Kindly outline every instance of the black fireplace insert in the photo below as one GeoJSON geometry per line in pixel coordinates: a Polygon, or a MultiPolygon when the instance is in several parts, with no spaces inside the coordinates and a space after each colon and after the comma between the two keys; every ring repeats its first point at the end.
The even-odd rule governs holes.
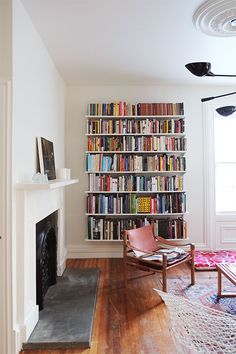
{"type": "Polygon", "coordinates": [[[47,291],[50,286],[56,284],[57,272],[57,245],[58,223],[58,212],[56,211],[45,218],[36,224],[36,302],[39,307],[39,311],[43,309],[43,300],[45,295],[47,291]]]}

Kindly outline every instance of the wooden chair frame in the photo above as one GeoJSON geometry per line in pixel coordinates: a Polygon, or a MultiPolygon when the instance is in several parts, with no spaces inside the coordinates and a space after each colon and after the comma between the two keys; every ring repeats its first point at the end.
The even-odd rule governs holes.
{"type": "Polygon", "coordinates": [[[172,263],[167,261],[167,253],[160,252],[156,251],[154,252],[146,253],[145,256],[149,255],[160,254],[162,255],[162,262],[158,262],[156,261],[143,259],[142,257],[136,257],[133,250],[141,251],[143,250],[135,248],[130,245],[128,234],[130,230],[125,230],[123,240],[123,254],[124,276],[124,282],[126,287],[128,279],[127,274],[127,266],[132,266],[142,270],[152,272],[152,274],[157,273],[162,273],[162,290],[167,293],[167,272],[168,270],[186,262],[190,262],[191,278],[191,285],[195,285],[195,271],[194,262],[195,246],[193,243],[189,243],[184,240],[180,240],[180,239],[172,241],[171,240],[167,240],[159,236],[155,237],[153,234],[154,239],[159,243],[162,248],[179,247],[184,248],[188,254],[187,258],[177,260],[172,263]]]}

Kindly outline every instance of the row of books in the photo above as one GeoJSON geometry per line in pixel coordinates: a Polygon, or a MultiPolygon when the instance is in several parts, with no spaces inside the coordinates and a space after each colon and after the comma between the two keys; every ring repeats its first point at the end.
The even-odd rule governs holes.
{"type": "Polygon", "coordinates": [[[181,103],[138,103],[137,106],[137,114],[140,115],[184,115],[184,105],[181,101],[181,103]]]}
{"type": "Polygon", "coordinates": [[[123,238],[123,231],[126,226],[123,220],[113,219],[115,220],[106,219],[102,218],[98,219],[93,217],[88,217],[88,239],[91,240],[122,240],[123,238]]]}
{"type": "Polygon", "coordinates": [[[125,102],[121,101],[117,101],[109,103],[92,103],[88,104],[87,114],[90,116],[127,116],[125,115],[131,116],[136,115],[140,116],[151,115],[184,115],[184,103],[145,103],[129,104],[125,102]]]}
{"type": "Polygon", "coordinates": [[[153,134],[168,134],[166,133],[175,134],[184,133],[185,129],[184,119],[172,119],[160,120],[151,118],[127,119],[109,119],[105,120],[100,118],[89,120],[87,120],[87,133],[90,134],[153,134]]]}
{"type": "Polygon", "coordinates": [[[141,227],[146,225],[153,224],[154,229],[154,233],[156,236],[160,236],[167,239],[178,239],[187,238],[187,226],[186,222],[182,218],[168,219],[137,218],[135,219],[130,218],[128,219],[110,219],[100,218],[89,216],[88,219],[88,239],[93,240],[122,240],[123,236],[124,230],[127,230],[141,227]]]}
{"type": "Polygon", "coordinates": [[[157,136],[151,135],[153,136],[120,136],[112,137],[108,136],[98,137],[88,137],[88,151],[96,151],[100,152],[111,151],[117,152],[118,151],[128,151],[132,152],[137,151],[186,151],[186,139],[182,137],[177,137],[157,136]]]}
{"type": "Polygon", "coordinates": [[[114,101],[116,102],[106,103],[92,103],[88,104],[87,109],[87,114],[90,116],[124,116],[129,115],[127,116],[137,115],[137,106],[134,104],[130,104],[126,102],[122,101],[114,101]]]}
{"type": "Polygon", "coordinates": [[[160,213],[164,214],[169,213],[186,213],[186,197],[185,193],[181,192],[180,193],[158,194],[154,196],[137,196],[136,194],[114,195],[113,194],[109,195],[102,194],[96,195],[92,194],[92,193],[87,196],[87,213],[92,214],[131,214],[144,213],[153,214],[160,213]]]}
{"type": "Polygon", "coordinates": [[[98,171],[105,172],[135,172],[150,171],[148,172],[157,171],[186,171],[186,161],[185,156],[179,156],[163,154],[161,155],[144,155],[126,154],[128,155],[116,154],[109,155],[103,154],[93,154],[87,153],[86,167],[88,172],[94,172],[98,171]]]}
{"type": "Polygon", "coordinates": [[[138,176],[130,175],[114,176],[98,174],[91,173],[89,176],[89,191],[108,191],[115,192],[120,191],[124,192],[129,191],[181,191],[183,190],[183,175],[163,176],[138,176]]]}

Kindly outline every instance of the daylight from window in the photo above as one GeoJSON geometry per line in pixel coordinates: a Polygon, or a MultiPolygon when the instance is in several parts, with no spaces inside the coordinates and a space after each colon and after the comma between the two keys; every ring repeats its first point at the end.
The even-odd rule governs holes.
{"type": "Polygon", "coordinates": [[[215,131],[215,188],[216,212],[217,214],[221,213],[228,214],[236,213],[236,134],[235,136],[236,128],[236,118],[234,114],[230,117],[221,117],[217,116],[214,121],[215,131]]]}

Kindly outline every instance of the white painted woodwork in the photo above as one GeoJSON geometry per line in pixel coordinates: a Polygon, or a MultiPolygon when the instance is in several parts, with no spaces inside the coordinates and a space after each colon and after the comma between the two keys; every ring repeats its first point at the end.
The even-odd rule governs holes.
{"type": "MultiPolygon", "coordinates": [[[[18,290],[17,305],[17,321],[19,329],[19,339],[20,343],[27,341],[35,326],[38,320],[38,307],[36,304],[36,224],[43,219],[52,213],[58,211],[57,267],[58,275],[62,275],[65,268],[66,256],[67,256],[65,234],[65,202],[64,191],[65,183],[61,183],[55,188],[41,188],[42,186],[37,184],[32,188],[28,188],[29,184],[15,186],[20,188],[16,189],[16,205],[18,211],[16,221],[16,227],[18,232],[17,247],[17,253],[18,261],[21,266],[16,270],[17,274],[17,286],[18,290]]],[[[79,180],[74,180],[75,184],[79,180]]]]}
{"type": "Polygon", "coordinates": [[[54,179],[56,180],[51,180],[47,183],[37,183],[29,182],[16,184],[16,189],[33,190],[50,190],[54,189],[68,186],[76,183],[80,181],[78,179],[74,179],[66,180],[54,179]]]}
{"type": "Polygon", "coordinates": [[[217,214],[215,206],[215,168],[214,145],[214,119],[215,109],[222,106],[231,105],[236,105],[236,100],[234,96],[231,97],[218,99],[205,103],[203,112],[204,124],[204,184],[205,188],[204,193],[205,215],[205,248],[213,250],[221,249],[226,250],[236,250],[236,213],[232,214],[217,214]]]}
{"type": "Polygon", "coordinates": [[[0,353],[11,354],[11,340],[10,338],[12,326],[11,287],[11,248],[10,219],[11,212],[10,211],[10,173],[10,151],[9,147],[10,141],[10,84],[8,81],[0,79],[0,202],[1,200],[0,207],[0,282],[1,286],[0,297],[0,353]]]}

